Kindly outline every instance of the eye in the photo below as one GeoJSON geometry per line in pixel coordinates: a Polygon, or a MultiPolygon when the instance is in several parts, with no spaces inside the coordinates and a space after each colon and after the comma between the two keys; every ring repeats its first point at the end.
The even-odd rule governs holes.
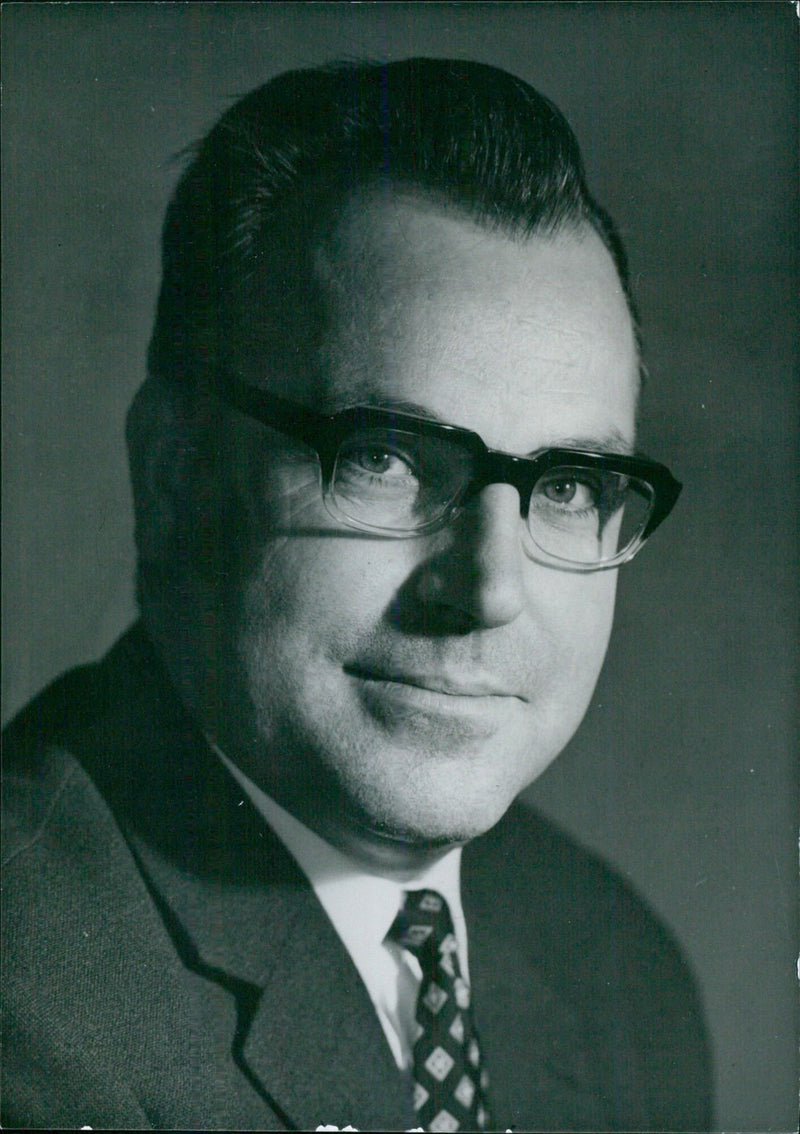
{"type": "Polygon", "coordinates": [[[551,502],[563,507],[568,505],[575,509],[590,508],[595,506],[597,502],[597,487],[585,479],[578,479],[576,475],[555,474],[541,483],[538,490],[551,502]]]}
{"type": "Polygon", "coordinates": [[[544,486],[544,494],[552,501],[558,503],[567,503],[571,502],[575,495],[577,488],[576,482],[568,479],[560,479],[547,482],[544,486]]]}
{"type": "Polygon", "coordinates": [[[414,475],[414,471],[410,459],[403,454],[380,443],[364,443],[357,447],[353,446],[346,454],[346,459],[359,468],[374,475],[390,478],[414,475]]]}

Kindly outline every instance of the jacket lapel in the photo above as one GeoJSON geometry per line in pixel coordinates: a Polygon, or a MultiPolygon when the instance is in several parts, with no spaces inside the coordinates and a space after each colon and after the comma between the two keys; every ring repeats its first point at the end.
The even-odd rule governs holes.
{"type": "Polygon", "coordinates": [[[361,978],[310,887],[270,831],[265,831],[252,852],[269,860],[275,878],[262,886],[230,885],[218,878],[212,887],[177,867],[134,834],[130,841],[152,890],[158,894],[173,923],[172,932],[182,937],[190,968],[227,987],[240,999],[238,1036],[231,1043],[234,1056],[266,1100],[288,1125],[307,1130],[327,1124],[365,1129],[403,1129],[411,1126],[408,1089],[394,1062],[361,978]]]}
{"type": "Polygon", "coordinates": [[[136,632],[120,645],[129,714],[106,725],[106,736],[91,738],[86,750],[105,754],[91,769],[113,808],[185,965],[229,990],[238,999],[238,1033],[231,1037],[231,1052],[255,1088],[287,1126],[308,1129],[324,1124],[370,1129],[406,1129],[412,1124],[408,1086],[395,1064],[363,982],[304,875],[183,712],[153,656],[141,657],[147,648],[136,632]]]}
{"type": "Polygon", "coordinates": [[[270,1089],[300,1128],[313,1129],[320,1124],[351,1125],[359,1129],[408,1129],[411,1124],[410,1092],[391,1055],[371,1002],[354,966],[313,894],[308,901],[296,902],[284,947],[276,954],[244,1045],[244,1058],[262,1082],[270,1084],[270,1089]]]}

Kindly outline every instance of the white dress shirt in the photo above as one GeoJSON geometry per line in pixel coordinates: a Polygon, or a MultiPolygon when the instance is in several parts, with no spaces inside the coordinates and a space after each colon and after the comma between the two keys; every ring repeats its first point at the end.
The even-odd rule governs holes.
{"type": "Polygon", "coordinates": [[[404,1070],[411,1067],[417,996],[422,973],[417,958],[396,943],[384,939],[402,904],[405,889],[434,889],[445,897],[452,916],[462,974],[469,981],[466,930],[460,894],[461,847],[452,849],[430,867],[400,881],[371,872],[321,838],[262,791],[214,745],[220,758],[305,874],[352,959],[366,987],[398,1067],[404,1070]]]}

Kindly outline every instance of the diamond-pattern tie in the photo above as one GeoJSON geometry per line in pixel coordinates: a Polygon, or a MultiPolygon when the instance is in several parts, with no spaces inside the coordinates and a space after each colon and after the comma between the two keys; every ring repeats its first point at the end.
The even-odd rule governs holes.
{"type": "Polygon", "coordinates": [[[484,1130],[491,1125],[487,1098],[488,1080],[472,1018],[469,987],[460,972],[455,935],[449,909],[444,898],[433,890],[406,891],[404,905],[386,936],[412,952],[418,959],[423,973],[417,1001],[417,1032],[413,1047],[414,1066],[413,1101],[417,1125],[428,1131],[441,1132],[484,1130]]]}

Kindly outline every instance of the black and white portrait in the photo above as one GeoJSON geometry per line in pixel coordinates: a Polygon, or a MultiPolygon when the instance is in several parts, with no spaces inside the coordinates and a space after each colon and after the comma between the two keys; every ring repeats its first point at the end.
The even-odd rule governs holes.
{"type": "Polygon", "coordinates": [[[3,1125],[20,1128],[789,1131],[797,1122],[798,279],[798,16],[791,3],[4,4],[3,15],[3,1125]]]}

